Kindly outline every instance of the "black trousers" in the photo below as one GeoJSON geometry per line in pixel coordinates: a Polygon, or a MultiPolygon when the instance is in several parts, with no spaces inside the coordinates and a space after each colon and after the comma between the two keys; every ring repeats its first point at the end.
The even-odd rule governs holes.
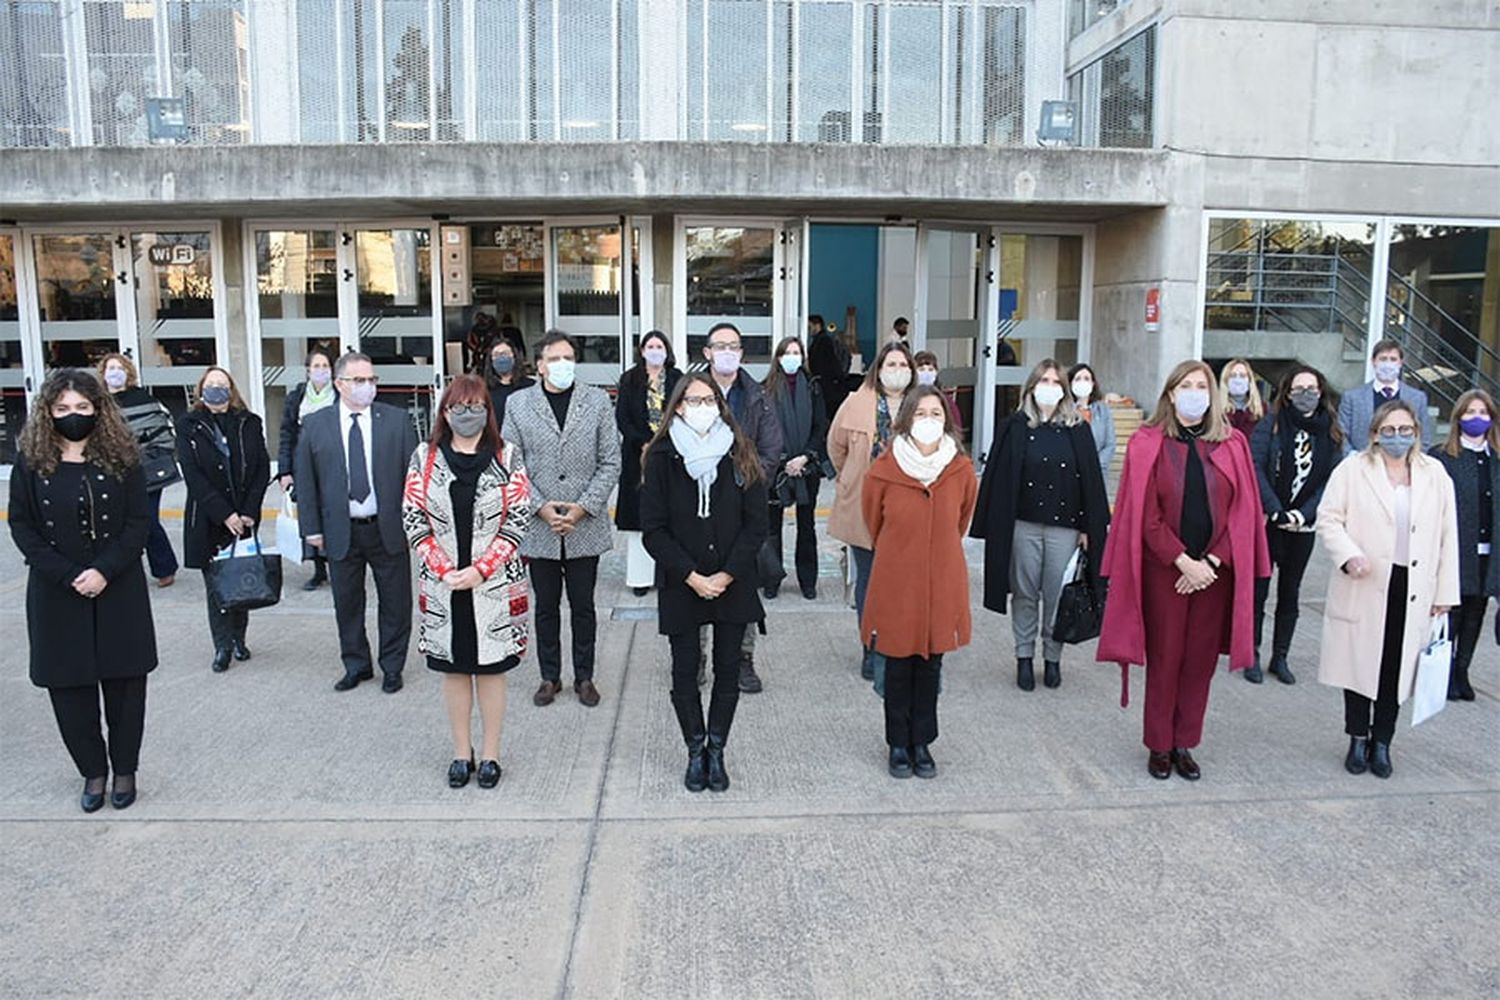
{"type": "MultiPolygon", "coordinates": [[[[1454,645],[1454,655],[1449,687],[1468,684],[1468,672],[1483,626],[1488,604],[1488,596],[1482,593],[1462,596],[1460,605],[1452,612],[1450,623],[1454,645]]],[[[1487,577],[1490,556],[1481,556],[1479,560],[1479,579],[1482,584],[1487,577]]]]}
{"type": "Polygon", "coordinates": [[[231,647],[233,640],[245,641],[248,622],[248,610],[242,609],[224,610],[217,601],[216,596],[205,575],[205,591],[210,632],[216,653],[227,650],[231,647]]]}
{"type": "Polygon", "coordinates": [[[1407,608],[1408,571],[1405,566],[1393,567],[1388,593],[1377,696],[1374,701],[1354,691],[1346,689],[1344,693],[1346,734],[1353,736],[1367,736],[1377,742],[1389,744],[1393,736],[1399,712],[1398,692],[1407,608]]]}
{"type": "MultiPolygon", "coordinates": [[[[815,586],[818,576],[818,556],[814,504],[795,504],[796,518],[795,562],[796,576],[801,587],[815,586]]],[[[784,507],[773,502],[769,507],[769,537],[776,558],[785,566],[783,554],[784,507]]]]}
{"type": "MultiPolygon", "coordinates": [[[[1277,571],[1277,597],[1271,655],[1288,655],[1299,616],[1300,589],[1305,572],[1316,543],[1316,534],[1311,532],[1290,532],[1270,525],[1266,528],[1271,560],[1277,571]]],[[[1272,581],[1268,579],[1256,579],[1254,594],[1255,646],[1258,655],[1262,644],[1264,611],[1272,581]]]]}
{"type": "Polygon", "coordinates": [[[534,558],[529,562],[535,600],[535,619],[537,655],[542,680],[558,683],[561,679],[561,600],[565,588],[569,603],[574,683],[593,679],[597,625],[594,599],[599,558],[595,556],[556,560],[534,558]]]}
{"type": "Polygon", "coordinates": [[[887,745],[894,747],[910,747],[934,743],[938,736],[937,706],[942,658],[941,654],[928,658],[915,656],[885,659],[885,723],[887,745]]]}
{"type": "Polygon", "coordinates": [[[377,523],[352,523],[349,552],[344,559],[329,559],[328,566],[344,670],[348,676],[367,674],[374,670],[365,625],[366,603],[366,568],[374,576],[378,605],[379,663],[384,675],[400,677],[404,666],[411,633],[412,597],[409,551],[405,548],[394,554],[385,551],[377,523]]]}
{"type": "Polygon", "coordinates": [[[80,774],[86,779],[106,777],[112,768],[117,775],[132,775],[136,772],[144,725],[147,676],[104,680],[98,683],[77,687],[49,688],[49,694],[61,736],[80,774]],[[99,712],[101,689],[108,728],[108,753],[101,728],[99,712]]]}
{"type": "Polygon", "coordinates": [[[712,652],[714,668],[706,731],[697,677],[700,652],[698,630],[669,636],[672,678],[671,698],[684,739],[690,741],[708,734],[727,741],[739,698],[738,682],[742,644],[748,625],[737,623],[717,623],[712,626],[713,634],[712,652]]]}

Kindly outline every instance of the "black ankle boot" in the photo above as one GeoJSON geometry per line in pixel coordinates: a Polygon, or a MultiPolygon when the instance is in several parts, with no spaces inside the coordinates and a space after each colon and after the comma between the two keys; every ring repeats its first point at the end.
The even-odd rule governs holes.
{"type": "Polygon", "coordinates": [[[1369,742],[1366,737],[1358,736],[1352,736],[1344,764],[1346,771],[1354,775],[1362,774],[1369,768],[1369,742]]]}
{"type": "Polygon", "coordinates": [[[722,792],[728,789],[730,781],[724,766],[724,755],[725,737],[710,735],[707,739],[705,752],[707,776],[707,786],[710,791],[722,792]]]}
{"type": "Polygon", "coordinates": [[[700,735],[687,740],[688,762],[684,780],[684,784],[687,790],[695,793],[702,792],[708,785],[708,777],[704,737],[700,735]]]}
{"type": "Polygon", "coordinates": [[[214,657],[211,663],[211,671],[218,673],[227,671],[230,665],[231,649],[227,647],[225,648],[216,650],[214,657]]]}
{"type": "Polygon", "coordinates": [[[1263,683],[1263,675],[1260,657],[1257,651],[1252,665],[1244,670],[1243,674],[1245,681],[1255,684],[1259,684],[1263,683]]]}
{"type": "Polygon", "coordinates": [[[1028,691],[1034,690],[1035,682],[1033,664],[1033,658],[1017,658],[1017,685],[1021,690],[1028,691]]]}
{"type": "Polygon", "coordinates": [[[1393,768],[1389,752],[1389,746],[1388,742],[1372,741],[1370,745],[1369,768],[1372,774],[1382,779],[1390,777],[1393,772],[1393,768]]]}
{"type": "Polygon", "coordinates": [[[1269,672],[1283,684],[1291,685],[1296,683],[1296,679],[1287,662],[1286,653],[1275,653],[1269,667],[1269,672]]]}
{"type": "Polygon", "coordinates": [[[1054,689],[1059,687],[1061,682],[1060,669],[1060,661],[1044,661],[1044,677],[1043,682],[1045,687],[1054,689]]]}

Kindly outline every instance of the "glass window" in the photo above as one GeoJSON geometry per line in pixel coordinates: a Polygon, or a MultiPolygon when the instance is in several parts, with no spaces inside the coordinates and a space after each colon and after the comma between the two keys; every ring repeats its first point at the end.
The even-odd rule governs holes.
{"type": "Polygon", "coordinates": [[[437,30],[435,75],[436,87],[437,138],[441,141],[462,141],[465,137],[465,114],[469,99],[465,79],[461,4],[440,0],[436,5],[437,30]]]}
{"type": "Polygon", "coordinates": [[[116,289],[127,276],[115,271],[113,234],[47,234],[35,236],[33,244],[37,282],[39,317],[46,367],[92,367],[103,354],[119,350],[116,289]]]}
{"type": "Polygon", "coordinates": [[[247,26],[241,0],[198,0],[166,5],[174,93],[184,99],[191,140],[208,144],[239,144],[247,141],[249,130],[249,90],[247,26]]]}
{"type": "Polygon", "coordinates": [[[986,7],[982,11],[984,25],[981,74],[982,89],[983,143],[990,145],[1014,145],[1023,142],[1026,96],[1026,54],[1025,9],[1017,7],[986,7]]]}
{"type": "Polygon", "coordinates": [[[618,364],[620,359],[621,238],[619,225],[593,225],[553,228],[555,266],[553,278],[556,300],[556,324],[579,342],[580,362],[618,364]]]}
{"type": "Polygon", "coordinates": [[[15,262],[15,243],[10,235],[0,234],[0,466],[14,463],[18,437],[27,412],[27,405],[15,262]]]}
{"type": "Polygon", "coordinates": [[[685,229],[688,364],[700,359],[708,330],[719,321],[732,322],[741,330],[745,362],[769,362],[772,349],[774,302],[773,294],[776,230],[769,228],[694,226],[685,229]]]}
{"type": "Polygon", "coordinates": [[[332,230],[279,230],[255,232],[255,249],[264,404],[268,441],[277,440],[287,391],[303,381],[306,353],[316,346],[329,351],[331,359],[339,356],[340,340],[338,321],[336,233],[332,230]]]}
{"type": "MultiPolygon", "coordinates": [[[[561,85],[559,100],[561,117],[559,135],[562,141],[582,142],[609,140],[612,134],[614,86],[610,72],[613,60],[618,59],[616,28],[612,24],[614,0],[567,0],[565,17],[559,24],[557,71],[561,85]]],[[[618,30],[623,31],[627,26],[622,23],[618,30]]],[[[550,72],[550,63],[544,70],[550,72]]]]}
{"type": "Polygon", "coordinates": [[[49,2],[12,2],[0,7],[0,100],[0,146],[25,147],[67,146],[70,142],[67,84],[67,62],[62,39],[61,4],[53,0],[49,2]]]}
{"type": "Polygon", "coordinates": [[[542,223],[483,223],[469,226],[469,255],[470,305],[444,307],[444,340],[448,354],[448,374],[454,374],[462,367],[483,372],[487,359],[464,353],[484,347],[484,342],[501,334],[515,344],[529,364],[529,349],[540,341],[545,331],[545,290],[546,244],[542,223]]]}
{"type": "Polygon", "coordinates": [[[83,5],[94,144],[104,146],[145,144],[149,138],[144,99],[158,93],[154,39],[155,4],[87,1],[83,5]]]}
{"type": "Polygon", "coordinates": [[[409,410],[419,431],[429,425],[432,388],[434,378],[432,304],[433,285],[431,235],[428,228],[361,230],[355,233],[359,343],[359,349],[371,358],[381,379],[380,399],[409,410]]]}
{"type": "Polygon", "coordinates": [[[333,143],[345,140],[339,129],[338,83],[339,63],[337,54],[339,14],[333,4],[299,4],[296,25],[300,136],[303,143],[333,143]]]}
{"type": "MultiPolygon", "coordinates": [[[[214,296],[210,234],[206,232],[134,232],[130,238],[134,275],[138,345],[137,365],[143,385],[154,389],[165,386],[194,386],[206,367],[217,363],[214,296]]],[[[180,392],[156,393],[166,399],[184,398],[180,392]]]]}
{"type": "Polygon", "coordinates": [[[1099,142],[1100,147],[1147,148],[1153,144],[1154,64],[1154,29],[1148,29],[1105,55],[1100,61],[1099,108],[1098,116],[1099,142]]]}
{"type": "Polygon", "coordinates": [[[716,0],[706,3],[690,3],[688,31],[690,40],[688,75],[689,135],[714,140],[764,141],[769,133],[767,80],[769,69],[767,6],[763,0],[716,0]]]}

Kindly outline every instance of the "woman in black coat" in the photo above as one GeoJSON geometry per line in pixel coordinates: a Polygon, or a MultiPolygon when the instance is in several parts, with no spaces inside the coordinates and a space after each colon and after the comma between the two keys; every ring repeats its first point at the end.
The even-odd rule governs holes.
{"type": "Polygon", "coordinates": [[[654,580],[654,567],[642,541],[640,519],[640,487],[642,476],[642,457],[645,449],[661,426],[666,406],[682,374],[677,367],[671,346],[663,333],[653,329],[642,338],[638,347],[637,363],[620,376],[615,411],[617,426],[621,435],[622,462],[616,506],[616,526],[625,537],[627,545],[626,583],[639,596],[644,596],[654,580]]]}
{"type": "MultiPolygon", "coordinates": [[[[783,449],[777,472],[770,487],[769,538],[778,562],[784,565],[782,532],[785,506],[796,507],[795,563],[800,589],[805,599],[815,599],[818,573],[815,509],[824,465],[831,467],[827,453],[828,414],[821,385],[805,368],[806,353],[800,338],[786,337],[775,348],[773,362],[764,383],[766,395],[777,416],[782,433],[783,449]]],[[[774,600],[780,587],[768,584],[764,595],[774,600]]]]}
{"type": "Polygon", "coordinates": [[[1493,399],[1484,390],[1472,390],[1461,395],[1454,405],[1448,439],[1429,453],[1441,462],[1454,482],[1459,539],[1460,603],[1450,614],[1454,652],[1449,682],[1448,700],[1475,701],[1475,694],[1469,679],[1469,670],[1483,624],[1490,597],[1500,595],[1500,560],[1492,556],[1493,547],[1500,542],[1500,418],[1493,399]]]}
{"type": "Polygon", "coordinates": [[[672,700],[690,757],[684,781],[689,791],[723,791],[730,785],[722,755],[738,701],[741,648],[747,627],[764,619],[756,585],[758,553],[766,537],[767,494],[756,448],[736,425],[726,402],[708,373],[684,375],[668,402],[663,424],[648,448],[641,494],[641,523],[645,545],[656,563],[659,632],[669,638],[672,665],[672,700]],[[712,624],[714,675],[706,729],[697,682],[700,626],[712,624]]]}
{"type": "MultiPolygon", "coordinates": [[[[184,521],[184,566],[204,570],[221,550],[229,548],[236,539],[254,535],[269,480],[269,460],[260,418],[247,409],[228,371],[210,366],[200,380],[196,391],[197,403],[180,420],[178,432],[178,457],[188,492],[184,521]]],[[[231,657],[244,662],[252,655],[246,643],[248,610],[222,610],[205,580],[209,623],[215,649],[211,669],[215,672],[227,671],[231,657]]]]}
{"type": "Polygon", "coordinates": [[[522,356],[515,342],[506,337],[501,337],[493,342],[489,349],[488,362],[484,375],[497,425],[503,435],[503,424],[507,399],[515,393],[536,384],[534,379],[526,375],[522,356]]]}
{"type": "MultiPolygon", "coordinates": [[[[295,500],[293,467],[302,421],[312,413],[336,403],[337,396],[332,379],[332,353],[321,347],[313,347],[306,357],[306,381],[290,391],[285,401],[280,429],[277,466],[279,486],[295,500]]],[[[303,544],[302,560],[313,559],[315,574],[302,586],[305,591],[314,591],[327,580],[327,560],[319,549],[303,544]]]]}
{"type": "Polygon", "coordinates": [[[135,439],[114,403],[96,378],[87,372],[65,369],[53,372],[42,385],[20,438],[20,451],[10,478],[9,525],[13,539],[29,567],[26,601],[31,681],[48,689],[60,733],[85,783],[80,805],[88,813],[101,808],[111,766],[115,774],[111,800],[115,808],[126,808],[135,800],[135,778],[144,723],[146,676],[157,664],[154,628],[142,557],[151,523],[151,505],[135,439]],[[107,749],[99,718],[101,693],[109,728],[107,749]]]}

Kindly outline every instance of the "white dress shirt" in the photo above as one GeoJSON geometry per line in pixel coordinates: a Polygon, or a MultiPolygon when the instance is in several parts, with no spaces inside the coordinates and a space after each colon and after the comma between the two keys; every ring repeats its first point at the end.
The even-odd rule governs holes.
{"type": "MultiPolygon", "coordinates": [[[[374,486],[373,463],[373,407],[359,413],[367,477],[371,490],[369,495],[362,503],[349,499],[349,514],[351,518],[364,518],[376,516],[378,509],[374,486]]],[[[341,399],[338,407],[346,470],[350,469],[349,460],[349,436],[353,423],[352,419],[353,413],[341,399]]],[[[352,481],[352,475],[348,478],[352,481]]]]}

